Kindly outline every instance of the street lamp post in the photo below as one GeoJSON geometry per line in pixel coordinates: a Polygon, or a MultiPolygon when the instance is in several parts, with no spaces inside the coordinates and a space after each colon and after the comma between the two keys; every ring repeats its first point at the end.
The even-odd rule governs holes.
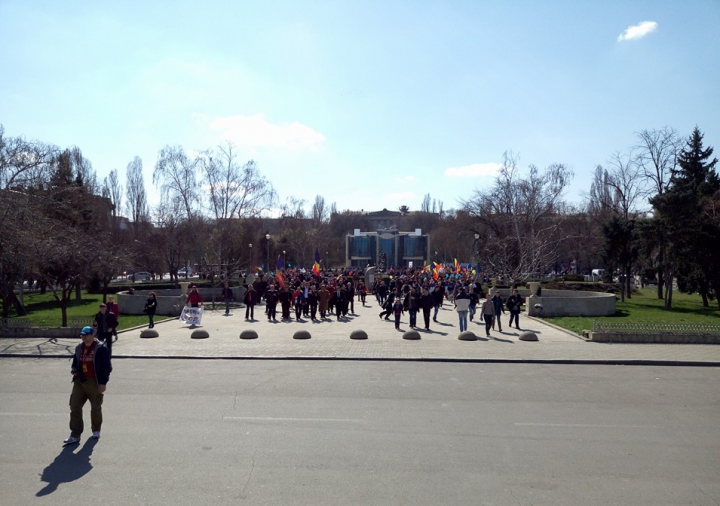
{"type": "Polygon", "coordinates": [[[251,268],[253,263],[252,248],[253,246],[251,242],[249,245],[249,256],[250,262],[251,268]]]}
{"type": "Polygon", "coordinates": [[[283,267],[284,269],[287,268],[286,256],[286,252],[287,251],[283,250],[283,267]]]}
{"type": "Polygon", "coordinates": [[[266,234],[265,236],[267,243],[267,257],[266,272],[270,272],[270,256],[269,249],[270,243],[269,243],[271,236],[270,234],[266,234]]]}

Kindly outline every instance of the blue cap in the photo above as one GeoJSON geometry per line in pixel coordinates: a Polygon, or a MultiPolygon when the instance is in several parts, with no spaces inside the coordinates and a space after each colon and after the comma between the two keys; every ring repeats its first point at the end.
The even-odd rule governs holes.
{"type": "Polygon", "coordinates": [[[93,328],[89,326],[85,326],[80,332],[80,335],[90,335],[94,333],[94,332],[93,328]]]}

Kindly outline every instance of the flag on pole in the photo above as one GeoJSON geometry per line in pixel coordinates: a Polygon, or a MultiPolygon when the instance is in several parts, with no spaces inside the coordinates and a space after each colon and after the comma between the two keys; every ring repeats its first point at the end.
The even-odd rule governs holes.
{"type": "Polygon", "coordinates": [[[455,272],[458,273],[460,272],[459,265],[457,258],[455,258],[454,261],[455,272]]]}
{"type": "Polygon", "coordinates": [[[320,253],[318,249],[317,247],[314,255],[315,263],[319,264],[321,260],[320,253]]]}
{"type": "Polygon", "coordinates": [[[320,266],[318,262],[316,261],[312,269],[312,273],[319,275],[320,273],[320,266]]]}
{"type": "Polygon", "coordinates": [[[277,272],[276,275],[276,276],[278,283],[279,288],[281,288],[283,287],[285,283],[284,278],[281,272],[277,272]]]}
{"type": "Polygon", "coordinates": [[[276,264],[276,268],[279,270],[283,268],[284,266],[284,262],[282,258],[282,255],[279,255],[276,264]]]}

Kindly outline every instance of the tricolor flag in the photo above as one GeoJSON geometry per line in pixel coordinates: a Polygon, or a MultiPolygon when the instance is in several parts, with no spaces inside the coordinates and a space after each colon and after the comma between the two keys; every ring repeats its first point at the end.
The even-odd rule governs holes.
{"type": "Polygon", "coordinates": [[[278,272],[276,274],[276,280],[277,278],[279,288],[281,288],[284,286],[285,282],[282,273],[278,272]]]}
{"type": "Polygon", "coordinates": [[[320,253],[318,249],[319,248],[316,248],[314,256],[315,262],[317,264],[319,264],[321,260],[320,253]]]}
{"type": "Polygon", "coordinates": [[[454,262],[455,272],[458,273],[460,272],[459,264],[457,259],[455,257],[454,262]]]}
{"type": "Polygon", "coordinates": [[[320,273],[320,266],[318,262],[319,261],[316,261],[313,266],[312,271],[313,274],[319,275],[320,273]]]}
{"type": "Polygon", "coordinates": [[[282,255],[279,255],[276,264],[276,268],[279,270],[283,268],[284,266],[284,262],[282,258],[282,255]]]}

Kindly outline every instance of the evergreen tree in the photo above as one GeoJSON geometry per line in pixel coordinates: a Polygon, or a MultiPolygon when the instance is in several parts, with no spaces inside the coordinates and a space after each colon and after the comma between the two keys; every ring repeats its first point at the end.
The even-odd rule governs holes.
{"type": "MultiPolygon", "coordinates": [[[[678,167],[673,171],[667,191],[650,200],[656,211],[656,218],[660,220],[669,240],[668,260],[671,267],[670,276],[667,282],[671,288],[673,276],[677,277],[678,288],[682,291],[698,291],[703,298],[704,306],[708,305],[707,298],[715,298],[720,290],[720,275],[718,271],[716,258],[720,249],[720,230],[707,216],[704,209],[705,202],[715,194],[720,187],[717,174],[714,169],[718,159],[712,157],[713,147],[703,148],[703,135],[696,127],[678,156],[678,167]]],[[[672,292],[666,293],[666,310],[672,306],[672,292]]]]}

